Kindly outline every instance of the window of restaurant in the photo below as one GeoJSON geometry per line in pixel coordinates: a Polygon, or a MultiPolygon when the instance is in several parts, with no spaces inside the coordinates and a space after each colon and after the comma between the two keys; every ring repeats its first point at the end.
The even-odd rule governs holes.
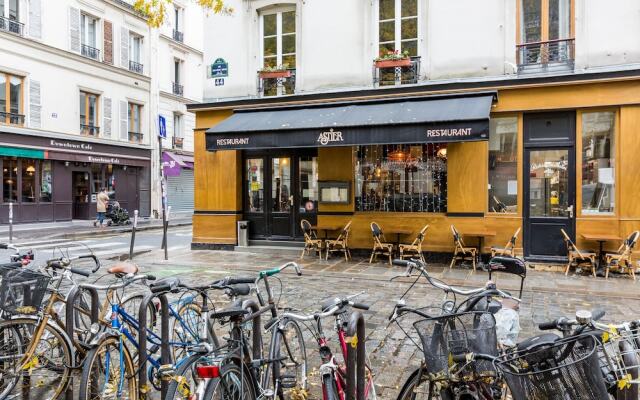
{"type": "MultiPolygon", "coordinates": [[[[292,70],[293,75],[295,73],[296,63],[296,19],[295,10],[262,15],[262,52],[263,68],[274,69],[283,69],[292,70]]],[[[295,80],[291,77],[285,78],[263,78],[263,96],[274,96],[282,94],[293,94],[295,90],[295,80]]]]}
{"type": "Polygon", "coordinates": [[[591,112],[582,114],[582,213],[592,215],[614,213],[615,197],[615,147],[614,143],[615,133],[615,112],[591,112]]]}
{"type": "Polygon", "coordinates": [[[18,159],[4,158],[2,159],[3,177],[3,202],[7,203],[12,202],[17,202],[18,196],[18,159]]]}
{"type": "Polygon", "coordinates": [[[36,160],[32,159],[21,159],[21,175],[22,197],[21,199],[22,203],[35,203],[37,199],[36,196],[36,160]]]}
{"type": "Polygon", "coordinates": [[[447,149],[446,144],[430,144],[356,146],[355,150],[355,175],[356,179],[355,196],[355,211],[417,212],[447,212],[447,149]]]}
{"type": "Polygon", "coordinates": [[[318,201],[318,189],[317,185],[318,177],[318,166],[317,157],[304,156],[299,159],[299,167],[300,202],[299,207],[300,213],[313,213],[317,211],[318,201]]]}
{"type": "Polygon", "coordinates": [[[518,183],[517,179],[518,117],[507,117],[505,118],[492,118],[490,121],[488,177],[489,181],[488,201],[489,211],[504,213],[513,213],[517,212],[517,197],[518,183]]]}
{"type": "Polygon", "coordinates": [[[261,158],[256,158],[254,159],[246,159],[245,164],[247,180],[248,207],[250,212],[264,212],[264,160],[261,158]]]}
{"type": "Polygon", "coordinates": [[[41,160],[39,164],[40,172],[39,171],[40,183],[40,202],[52,202],[53,177],[52,165],[51,161],[45,160],[41,160]]]}

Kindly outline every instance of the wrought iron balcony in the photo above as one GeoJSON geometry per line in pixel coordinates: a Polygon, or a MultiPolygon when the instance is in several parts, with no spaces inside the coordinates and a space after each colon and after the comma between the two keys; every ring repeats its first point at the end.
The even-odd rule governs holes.
{"type": "Polygon", "coordinates": [[[99,60],[100,50],[98,49],[82,43],[81,48],[81,54],[86,57],[89,58],[96,60],[99,60]]]}
{"type": "Polygon", "coordinates": [[[137,132],[133,132],[129,131],[128,133],[129,139],[130,142],[135,143],[142,143],[144,134],[137,132]]]}
{"type": "Polygon", "coordinates": [[[175,135],[172,139],[173,148],[176,149],[183,149],[184,139],[183,137],[175,137],[175,135]]]}
{"type": "Polygon", "coordinates": [[[184,89],[183,85],[176,82],[173,82],[173,94],[180,96],[183,96],[184,89]]]}
{"type": "Polygon", "coordinates": [[[178,30],[173,29],[173,39],[176,41],[180,42],[184,42],[184,33],[178,30]]]}
{"type": "Polygon", "coordinates": [[[1,16],[0,17],[0,30],[22,36],[24,35],[24,24],[14,20],[1,16]]]}
{"type": "Polygon", "coordinates": [[[575,39],[560,39],[543,42],[536,42],[517,45],[517,55],[518,73],[529,72],[540,72],[558,70],[573,70],[575,58],[575,39]]]}
{"type": "Polygon", "coordinates": [[[9,113],[0,111],[0,123],[8,124],[12,125],[16,125],[20,126],[24,125],[25,117],[25,115],[16,113],[9,113]]]}
{"type": "Polygon", "coordinates": [[[100,130],[100,128],[96,126],[92,125],[80,124],[80,128],[81,132],[82,135],[91,136],[99,136],[100,130]]]}
{"type": "Polygon", "coordinates": [[[283,69],[285,70],[269,71],[259,71],[257,75],[258,83],[258,96],[263,97],[295,94],[296,74],[296,69],[283,69]]]}
{"type": "Polygon", "coordinates": [[[395,66],[393,62],[386,63],[382,62],[378,63],[374,62],[372,70],[373,80],[374,87],[379,86],[390,86],[406,84],[413,84],[418,83],[419,79],[421,57],[418,56],[414,57],[410,57],[408,61],[396,60],[395,66]]]}
{"type": "Polygon", "coordinates": [[[141,74],[143,74],[143,64],[130,60],[129,63],[129,70],[136,73],[141,74]]]}

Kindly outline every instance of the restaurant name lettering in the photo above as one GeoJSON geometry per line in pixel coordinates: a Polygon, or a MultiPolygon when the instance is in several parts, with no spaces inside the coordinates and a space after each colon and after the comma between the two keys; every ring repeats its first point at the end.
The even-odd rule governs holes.
{"type": "Polygon", "coordinates": [[[118,158],[110,157],[100,157],[88,156],[88,160],[91,162],[101,163],[116,164],[120,164],[120,160],[118,158]]]}
{"type": "Polygon", "coordinates": [[[249,139],[248,137],[246,138],[231,138],[217,139],[216,142],[218,146],[240,145],[245,145],[249,144],[249,139]]]}
{"type": "Polygon", "coordinates": [[[87,143],[78,143],[63,141],[65,142],[57,141],[53,139],[51,140],[50,141],[50,145],[54,147],[64,148],[68,149],[85,150],[93,150],[93,148],[91,144],[87,143]]]}
{"type": "Polygon", "coordinates": [[[462,128],[458,129],[427,129],[427,137],[444,137],[465,136],[470,136],[472,133],[472,128],[462,128]]]}
{"type": "Polygon", "coordinates": [[[342,132],[338,131],[334,131],[332,127],[329,131],[323,132],[320,133],[317,140],[321,145],[327,145],[328,143],[335,142],[343,142],[344,140],[342,134],[342,132]]]}

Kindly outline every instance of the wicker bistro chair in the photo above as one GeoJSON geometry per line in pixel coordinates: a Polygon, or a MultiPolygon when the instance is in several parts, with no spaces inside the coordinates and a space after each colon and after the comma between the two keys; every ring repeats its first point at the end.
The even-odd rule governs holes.
{"type": "Polygon", "coordinates": [[[452,225],[450,226],[453,236],[454,245],[455,247],[452,260],[450,264],[450,269],[455,265],[456,261],[460,260],[461,261],[468,260],[472,261],[473,269],[475,272],[476,268],[477,248],[473,247],[467,247],[464,242],[461,236],[454,226],[452,225]]]}
{"type": "Polygon", "coordinates": [[[519,235],[521,228],[518,228],[514,234],[506,244],[504,247],[491,247],[491,257],[502,256],[506,256],[515,257],[515,247],[518,235],[519,235]]]}
{"type": "Polygon", "coordinates": [[[575,264],[576,267],[585,265],[590,268],[594,277],[596,277],[596,264],[597,254],[593,252],[579,250],[564,230],[565,229],[560,229],[564,239],[567,249],[568,258],[568,262],[567,266],[565,270],[565,275],[568,275],[571,266],[575,264]]]}
{"type": "Polygon", "coordinates": [[[316,252],[321,260],[322,256],[323,240],[318,238],[316,232],[313,230],[311,225],[308,220],[302,219],[300,223],[301,227],[304,237],[305,245],[300,258],[304,258],[306,252],[307,255],[312,251],[316,252]]]}
{"type": "Polygon", "coordinates": [[[330,252],[343,252],[347,262],[351,258],[350,250],[348,246],[348,240],[351,228],[352,221],[349,221],[342,230],[339,236],[335,240],[326,240],[326,259],[328,259],[330,252]]]}
{"type": "Polygon", "coordinates": [[[422,248],[422,244],[424,241],[426,232],[429,227],[428,223],[421,230],[411,244],[399,244],[399,253],[400,259],[409,258],[409,257],[418,256],[422,261],[426,263],[423,253],[422,248]]]}
{"type": "Polygon", "coordinates": [[[392,266],[392,259],[394,244],[390,243],[387,243],[382,230],[377,223],[373,222],[370,225],[374,242],[372,251],[369,263],[371,263],[380,255],[388,257],[389,263],[392,266]]]}
{"type": "Polygon", "coordinates": [[[631,254],[640,236],[640,231],[633,231],[618,249],[615,253],[605,253],[605,259],[606,265],[605,278],[608,278],[610,269],[617,269],[623,271],[625,270],[635,281],[635,273],[631,258],[631,254]]]}

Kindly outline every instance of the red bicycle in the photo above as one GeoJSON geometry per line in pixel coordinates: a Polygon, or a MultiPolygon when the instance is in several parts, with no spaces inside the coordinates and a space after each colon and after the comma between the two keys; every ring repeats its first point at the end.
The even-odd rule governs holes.
{"type": "MultiPolygon", "coordinates": [[[[342,298],[335,298],[324,302],[320,313],[304,315],[289,312],[282,315],[284,319],[293,319],[306,325],[313,334],[317,344],[322,363],[320,370],[322,381],[323,400],[346,400],[347,380],[346,362],[348,345],[354,344],[348,342],[346,331],[350,307],[362,310],[369,310],[368,305],[350,301],[360,294],[358,294],[342,298]],[[328,340],[322,326],[322,319],[333,316],[335,320],[335,328],[339,341],[343,360],[338,360],[333,354],[328,344],[328,340]],[[310,327],[305,323],[311,321],[315,322],[314,326],[310,327]]],[[[374,400],[376,396],[372,372],[367,364],[366,369],[365,399],[374,400]]]]}

